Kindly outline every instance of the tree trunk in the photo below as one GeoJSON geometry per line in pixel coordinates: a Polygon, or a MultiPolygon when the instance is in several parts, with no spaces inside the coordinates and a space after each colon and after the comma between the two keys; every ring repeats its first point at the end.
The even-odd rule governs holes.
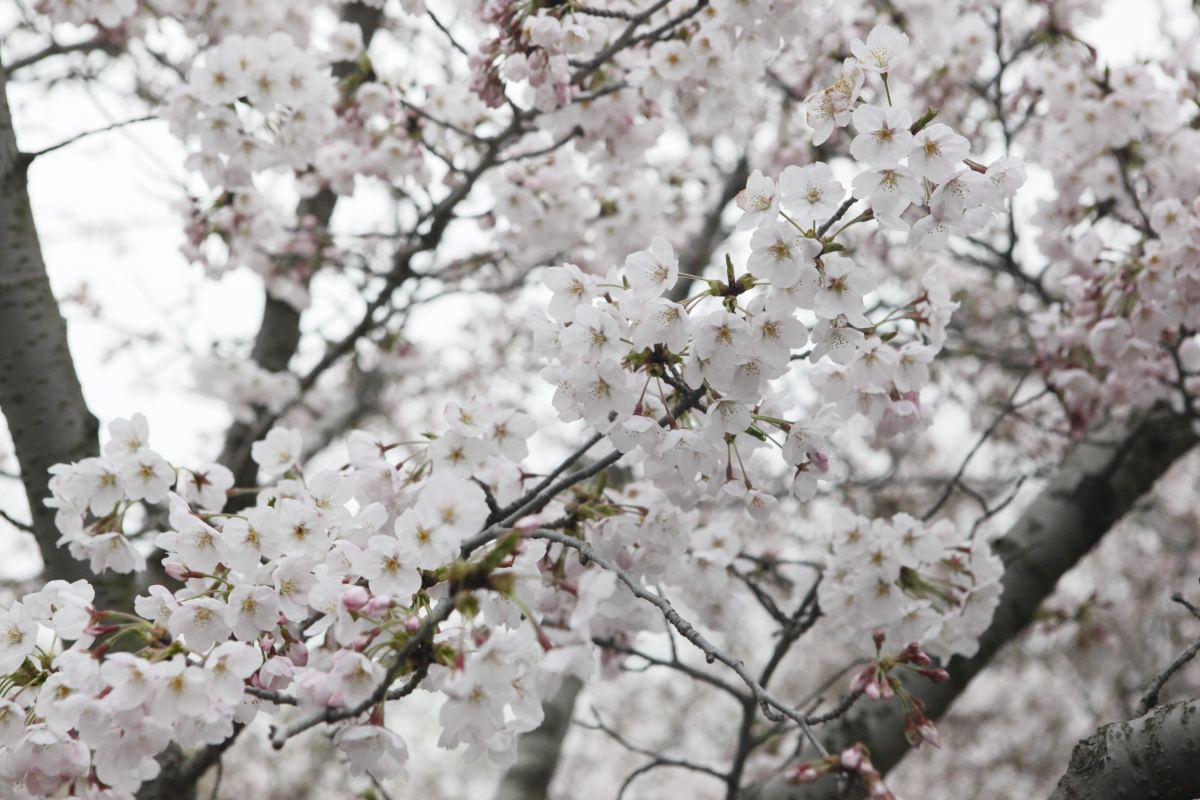
{"type": "Polygon", "coordinates": [[[518,740],[518,759],[507,771],[501,780],[494,800],[545,800],[560,760],[563,742],[569,729],[576,698],[583,685],[578,679],[568,676],[557,694],[544,704],[545,718],[541,726],[520,736],[518,740]]]}
{"type": "Polygon", "coordinates": [[[65,548],[59,548],[54,510],[46,507],[49,466],[62,462],[72,462],[98,454],[98,423],[87,407],[68,347],[66,325],[50,286],[31,209],[27,187],[28,158],[19,152],[5,90],[6,73],[0,64],[0,406],[10,430],[30,510],[33,532],[43,559],[45,578],[73,580],[91,576],[86,563],[73,559],[65,548]]]}
{"type": "Polygon", "coordinates": [[[1192,699],[1154,708],[1145,715],[1130,721],[1105,725],[1075,746],[1067,769],[1049,800],[1125,800],[1132,797],[1141,800],[1192,800],[1200,796],[1200,700],[1192,699]]]}
{"type": "MultiPolygon", "coordinates": [[[[976,674],[988,666],[1003,645],[1024,629],[1063,574],[1071,568],[1147,493],[1170,466],[1198,442],[1190,422],[1164,413],[1156,413],[1111,426],[1073,448],[1052,480],[1005,535],[992,545],[1004,561],[1003,594],[991,624],[981,638],[978,652],[970,659],[955,657],[947,665],[951,680],[937,686],[924,680],[907,681],[908,688],[926,704],[926,714],[935,719],[943,715],[976,674]]],[[[859,741],[868,745],[875,766],[883,773],[893,768],[909,750],[898,702],[861,702],[850,712],[821,731],[826,747],[833,752],[859,741]]],[[[825,779],[809,784],[789,785],[780,776],[748,794],[761,800],[836,800],[842,796],[834,779],[825,779]]]]}

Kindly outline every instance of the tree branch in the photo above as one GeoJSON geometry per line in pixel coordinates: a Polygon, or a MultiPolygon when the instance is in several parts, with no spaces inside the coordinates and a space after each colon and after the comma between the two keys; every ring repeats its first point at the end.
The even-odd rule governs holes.
{"type": "Polygon", "coordinates": [[[53,56],[77,52],[103,51],[111,55],[120,51],[123,46],[104,34],[99,34],[91,38],[65,45],[54,42],[37,52],[16,59],[8,66],[8,73],[13,74],[20,70],[33,65],[53,56]]]}
{"type": "Polygon", "coordinates": [[[796,724],[804,735],[822,755],[827,754],[813,733],[804,715],[772,694],[750,674],[742,660],[735,658],[714,645],[689,622],[681,617],[666,597],[649,591],[640,581],[608,559],[594,552],[590,544],[574,537],[550,530],[538,529],[525,534],[529,537],[558,543],[578,551],[581,562],[593,561],[600,567],[611,572],[637,597],[657,607],[670,625],[676,629],[682,637],[702,652],[708,662],[719,661],[731,669],[748,687],[767,718],[776,721],[789,719],[796,724]]]}
{"type": "Polygon", "coordinates": [[[1156,676],[1141,698],[1135,712],[1137,716],[1145,715],[1158,703],[1160,691],[1172,675],[1192,660],[1200,651],[1200,640],[1197,640],[1182,652],[1172,663],[1156,676]]]}
{"type": "Polygon", "coordinates": [[[1154,798],[1158,800],[1194,800],[1200,793],[1200,700],[1190,699],[1154,709],[1149,713],[1130,721],[1105,725],[1075,746],[1068,767],[1049,800],[1123,800],[1127,798],[1154,798]]]}

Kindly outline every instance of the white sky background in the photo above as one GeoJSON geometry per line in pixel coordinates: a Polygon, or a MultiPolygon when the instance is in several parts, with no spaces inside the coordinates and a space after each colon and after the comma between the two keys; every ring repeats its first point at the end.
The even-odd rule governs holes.
{"type": "MultiPolygon", "coordinates": [[[[149,419],[153,446],[175,463],[194,463],[215,457],[230,418],[223,402],[194,394],[189,359],[175,355],[185,351],[197,356],[210,351],[214,342],[250,341],[257,330],[262,306],[261,280],[245,269],[214,282],[181,256],[182,218],[174,206],[182,194],[184,149],[162,122],[152,121],[97,135],[36,160],[30,171],[30,191],[45,257],[56,295],[61,299],[77,295],[82,286],[101,311],[95,319],[76,303],[65,303],[71,346],[88,404],[102,423],[142,411],[149,419]],[[130,332],[162,337],[166,347],[121,346],[130,332]]],[[[135,116],[116,92],[69,83],[47,97],[40,87],[10,83],[9,91],[21,149],[34,152],[76,134],[135,116]]],[[[1159,15],[1146,0],[1114,0],[1086,35],[1114,65],[1152,55],[1159,32],[1159,15]]],[[[38,570],[36,551],[30,536],[14,536],[11,527],[0,519],[0,576],[29,576],[38,570]]],[[[411,336],[441,342],[471,310],[461,299],[425,308],[409,329],[411,336]]],[[[0,508],[25,519],[24,497],[15,481],[0,481],[0,508]]],[[[1167,0],[1173,15],[1195,26],[1186,0],[1167,0]]],[[[8,30],[16,12],[0,3],[0,30],[8,30]]],[[[0,438],[0,464],[11,445],[0,438]]]]}

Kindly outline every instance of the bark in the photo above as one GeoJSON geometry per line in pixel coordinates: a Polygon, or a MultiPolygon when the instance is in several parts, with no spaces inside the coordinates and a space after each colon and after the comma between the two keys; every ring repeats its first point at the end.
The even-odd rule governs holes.
{"type": "Polygon", "coordinates": [[[1075,746],[1067,771],[1060,780],[1050,800],[1192,800],[1200,795],[1200,700],[1192,699],[1154,708],[1145,715],[1130,721],[1105,725],[1075,746]]]}
{"type": "Polygon", "coordinates": [[[72,462],[98,454],[98,423],[87,407],[69,350],[66,324],[60,312],[47,275],[27,189],[28,158],[19,152],[5,90],[7,73],[0,64],[0,406],[10,430],[30,510],[33,530],[42,557],[45,578],[72,580],[91,576],[86,563],[72,558],[67,550],[56,545],[59,535],[52,510],[43,505],[48,492],[49,467],[59,462],[72,462]]]}
{"type": "MultiPolygon", "coordinates": [[[[971,658],[955,657],[946,665],[952,679],[938,686],[922,680],[908,682],[910,691],[925,702],[927,714],[934,719],[942,716],[975,676],[991,662],[1001,648],[1024,629],[1063,574],[1076,564],[1153,486],[1169,467],[1198,442],[1189,421],[1163,413],[1156,413],[1108,427],[1092,439],[1075,446],[1051,481],[1003,537],[992,545],[1005,562],[1002,597],[991,624],[980,639],[979,651],[971,658]]],[[[875,767],[885,773],[897,764],[910,749],[903,733],[903,715],[898,703],[860,702],[852,711],[821,731],[824,744],[832,752],[860,741],[869,746],[875,767]]],[[[747,794],[760,800],[832,800],[843,797],[833,779],[793,786],[776,777],[747,794]]]]}
{"type": "Polygon", "coordinates": [[[518,759],[507,771],[501,780],[494,800],[545,800],[561,756],[562,745],[569,728],[576,698],[582,686],[581,682],[573,677],[567,677],[558,693],[544,704],[545,718],[541,726],[520,736],[518,742],[518,759]]]}

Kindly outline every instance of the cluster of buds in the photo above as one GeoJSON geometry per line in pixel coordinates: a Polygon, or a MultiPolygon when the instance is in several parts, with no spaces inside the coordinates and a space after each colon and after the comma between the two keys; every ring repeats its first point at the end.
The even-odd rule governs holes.
{"type": "Polygon", "coordinates": [[[886,636],[881,628],[872,635],[877,652],[873,661],[856,674],[851,683],[851,692],[861,692],[873,700],[897,698],[901,703],[905,717],[905,735],[911,745],[917,747],[927,741],[936,747],[940,746],[938,731],[931,720],[925,716],[923,702],[909,693],[900,679],[891,673],[897,668],[906,668],[935,683],[941,683],[949,680],[949,673],[944,668],[933,666],[932,660],[922,649],[919,643],[913,641],[897,653],[884,655],[881,649],[886,636]]]}
{"type": "Polygon", "coordinates": [[[798,764],[790,768],[786,774],[787,781],[794,784],[812,782],[826,774],[840,775],[859,780],[872,800],[899,800],[886,786],[879,771],[873,766],[867,747],[860,742],[836,754],[830,755],[818,761],[798,764]]]}
{"type": "Polygon", "coordinates": [[[535,14],[536,5],[515,3],[510,0],[497,0],[484,8],[483,21],[496,25],[499,30],[498,34],[482,42],[477,53],[471,55],[469,60],[472,71],[472,91],[490,107],[495,108],[505,104],[505,84],[528,80],[534,105],[542,111],[550,111],[570,101],[572,92],[569,58],[580,55],[588,46],[589,36],[587,29],[574,20],[573,15],[546,13],[535,14]]]}

